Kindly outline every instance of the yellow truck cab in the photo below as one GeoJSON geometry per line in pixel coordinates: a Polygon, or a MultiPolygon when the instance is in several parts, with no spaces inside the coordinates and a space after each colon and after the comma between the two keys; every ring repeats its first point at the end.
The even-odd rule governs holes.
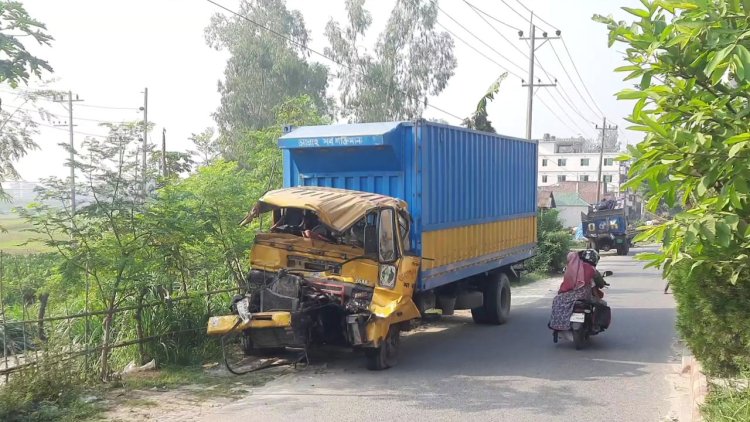
{"type": "Polygon", "coordinates": [[[385,369],[396,363],[400,333],[432,308],[447,316],[457,309],[470,309],[476,323],[503,324],[510,312],[510,277],[515,274],[513,268],[534,255],[536,235],[536,146],[533,142],[420,121],[367,124],[318,126],[291,130],[278,141],[284,156],[285,188],[265,193],[242,223],[270,214],[270,229],[257,235],[251,251],[247,293],[232,301],[233,314],[209,318],[208,334],[241,333],[247,353],[261,353],[283,347],[306,347],[315,344],[340,344],[365,349],[369,369],[385,369]]]}

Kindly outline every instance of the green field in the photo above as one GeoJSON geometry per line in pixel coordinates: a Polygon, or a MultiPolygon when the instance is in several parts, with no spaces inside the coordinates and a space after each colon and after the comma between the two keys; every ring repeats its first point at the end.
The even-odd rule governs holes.
{"type": "Polygon", "coordinates": [[[51,251],[51,248],[40,242],[27,242],[31,239],[40,236],[35,233],[27,231],[32,226],[18,216],[11,214],[0,214],[0,226],[8,232],[0,232],[0,252],[12,254],[28,254],[51,251]]]}

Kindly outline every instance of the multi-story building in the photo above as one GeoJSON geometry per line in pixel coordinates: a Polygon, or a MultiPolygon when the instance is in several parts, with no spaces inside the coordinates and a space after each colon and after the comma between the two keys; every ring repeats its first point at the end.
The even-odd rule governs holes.
{"type": "MultiPolygon", "coordinates": [[[[544,138],[539,141],[538,156],[538,186],[553,186],[563,182],[594,182],[598,181],[600,154],[598,145],[593,145],[584,138],[578,138],[558,139],[545,133],[544,138]]],[[[617,193],[625,179],[626,168],[614,159],[619,155],[616,145],[606,146],[603,155],[601,173],[603,184],[602,188],[603,192],[617,193]]]]}

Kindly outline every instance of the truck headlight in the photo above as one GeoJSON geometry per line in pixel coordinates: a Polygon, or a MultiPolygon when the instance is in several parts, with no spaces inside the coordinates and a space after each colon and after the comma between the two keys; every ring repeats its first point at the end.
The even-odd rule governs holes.
{"type": "Polygon", "coordinates": [[[396,281],[396,267],[391,265],[380,265],[378,284],[382,287],[394,289],[396,281]]]}

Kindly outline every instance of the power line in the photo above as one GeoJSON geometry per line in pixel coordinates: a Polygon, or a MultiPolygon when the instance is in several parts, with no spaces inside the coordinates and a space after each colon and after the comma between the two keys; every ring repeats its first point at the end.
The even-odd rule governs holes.
{"type": "Polygon", "coordinates": [[[462,24],[455,19],[443,10],[437,5],[438,10],[455,23],[464,30],[496,54],[500,57],[507,61],[523,72],[525,69],[515,63],[478,36],[468,29],[462,24]]]}
{"type": "Polygon", "coordinates": [[[525,21],[530,24],[532,24],[528,17],[525,16],[519,12],[514,8],[508,4],[505,0],[500,0],[502,3],[525,21]]]}
{"type": "Polygon", "coordinates": [[[577,131],[574,129],[559,116],[552,108],[547,105],[543,98],[539,97],[538,98],[539,102],[559,121],[565,126],[573,133],[577,131]]]}
{"type": "MultiPolygon", "coordinates": [[[[80,104],[77,106],[82,107],[115,110],[128,110],[137,111],[140,109],[137,107],[128,107],[114,106],[104,105],[84,104],[80,104]]],[[[0,92],[14,95],[18,96],[20,92],[28,94],[30,91],[16,91],[0,90],[0,92]]],[[[55,101],[45,96],[41,96],[37,99],[40,100],[50,102],[55,102],[55,101]]]]}
{"type": "Polygon", "coordinates": [[[503,34],[482,15],[484,15],[497,22],[504,25],[517,30],[517,31],[522,32],[522,30],[509,25],[492,16],[468,2],[469,1],[464,0],[464,3],[468,5],[480,18],[502,38],[509,44],[525,58],[528,59],[528,55],[522,50],[513,42],[511,41],[503,34]]]}
{"type": "Polygon", "coordinates": [[[486,54],[479,50],[470,43],[466,41],[447,28],[439,22],[436,22],[437,25],[470,48],[483,57],[489,61],[495,64],[503,70],[519,78],[520,79],[524,79],[519,74],[510,70],[505,66],[501,64],[497,61],[486,55],[486,54]]]}
{"type": "Polygon", "coordinates": [[[558,85],[561,89],[566,95],[560,95],[563,100],[574,112],[576,114],[582,119],[588,123],[593,125],[597,124],[596,123],[587,118],[580,111],[569,99],[570,96],[569,96],[565,90],[563,85],[558,81],[558,85]]]}
{"type": "MultiPolygon", "coordinates": [[[[333,58],[310,47],[285,36],[285,35],[255,21],[213,0],[205,0],[208,2],[225,11],[258,27],[296,46],[306,50],[333,63],[364,76],[364,73],[345,64],[336,60],[333,58]]],[[[463,118],[428,103],[425,107],[434,109],[458,120],[462,122],[463,118]]]]}
{"type": "MultiPolygon", "coordinates": [[[[570,81],[576,91],[583,102],[589,109],[594,115],[598,115],[599,118],[603,114],[600,109],[598,114],[589,104],[587,100],[585,99],[570,75],[558,54],[553,43],[552,50],[554,54],[561,66],[565,74],[570,81]]],[[[585,89],[585,83],[584,86],[585,89]]]]}
{"type": "MultiPolygon", "coordinates": [[[[557,31],[560,29],[556,27],[557,26],[551,24],[539,16],[535,14],[534,16],[540,20],[542,22],[549,26],[553,29],[557,31]]],[[[533,11],[523,4],[520,0],[516,0],[516,2],[528,12],[533,14],[533,11]]],[[[502,2],[506,4],[507,5],[504,1],[502,2]]]]}
{"type": "Polygon", "coordinates": [[[550,97],[561,111],[563,112],[573,125],[577,127],[581,132],[581,133],[585,133],[585,130],[581,128],[575,120],[568,113],[560,104],[556,98],[550,93],[550,97]]]}
{"type": "MultiPolygon", "coordinates": [[[[34,121],[34,124],[40,126],[49,128],[68,132],[69,130],[66,128],[61,127],[44,123],[34,121]]],[[[109,138],[109,136],[107,135],[102,135],[85,132],[77,131],[74,130],[73,133],[76,134],[93,137],[104,138],[109,138]]]]}
{"type": "Polygon", "coordinates": [[[565,44],[565,39],[561,37],[562,43],[566,52],[581,83],[584,89],[601,115],[605,115],[598,106],[595,100],[589,91],[576,65],[569,51],[566,42],[565,44]]]}
{"type": "MultiPolygon", "coordinates": [[[[491,15],[480,9],[474,5],[465,0],[463,0],[466,4],[476,11],[477,11],[493,20],[498,23],[505,26],[518,32],[522,32],[522,29],[519,28],[505,22],[491,15]]],[[[522,54],[526,54],[524,53],[522,52],[522,54]]]]}

